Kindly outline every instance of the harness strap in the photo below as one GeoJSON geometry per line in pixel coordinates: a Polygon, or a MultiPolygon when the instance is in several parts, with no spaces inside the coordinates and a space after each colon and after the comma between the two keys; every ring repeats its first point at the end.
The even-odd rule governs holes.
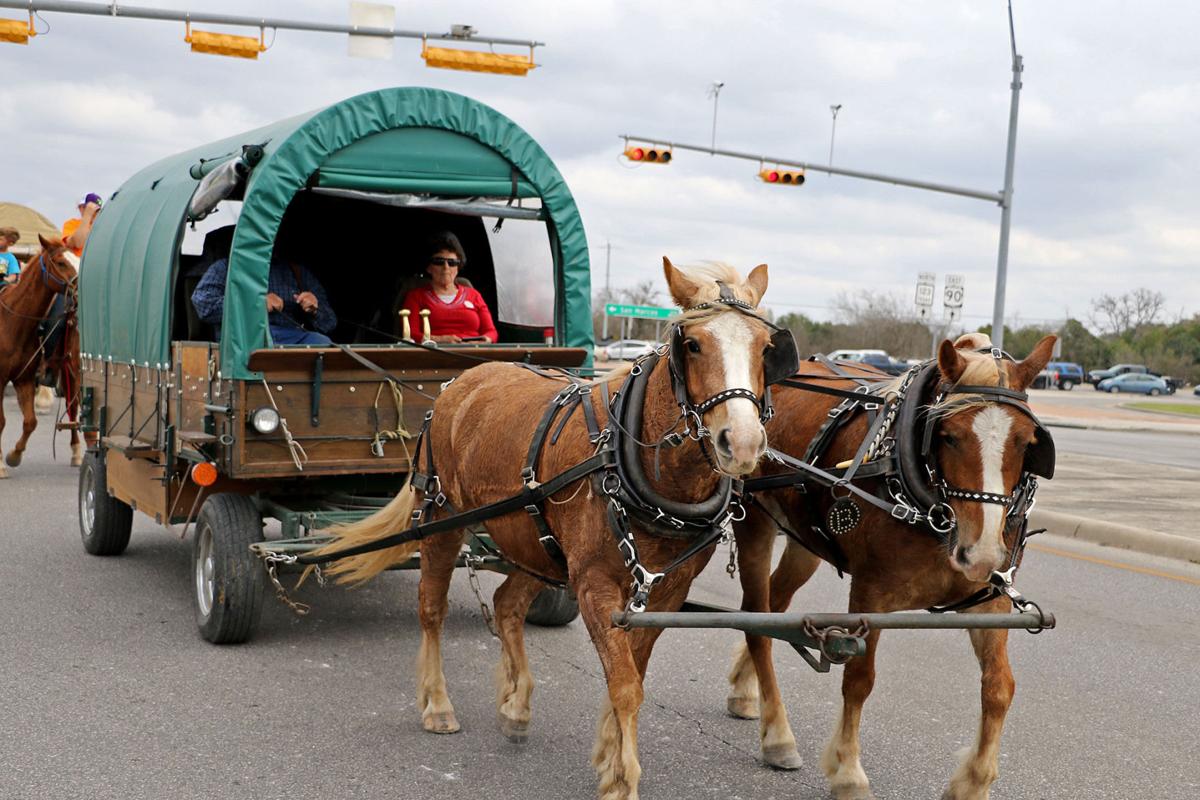
{"type": "Polygon", "coordinates": [[[540,502],[549,496],[592,473],[612,466],[614,461],[612,451],[602,451],[531,490],[527,489],[518,494],[483,506],[471,511],[454,514],[433,522],[415,525],[405,530],[377,540],[330,553],[320,555],[306,554],[298,557],[298,562],[305,564],[322,564],[339,559],[384,549],[423,539],[433,535],[462,527],[524,509],[528,505],[540,502]]]}

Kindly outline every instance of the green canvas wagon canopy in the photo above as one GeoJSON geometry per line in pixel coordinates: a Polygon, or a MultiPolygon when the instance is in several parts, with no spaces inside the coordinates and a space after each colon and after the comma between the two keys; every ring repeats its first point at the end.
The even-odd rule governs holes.
{"type": "Polygon", "coordinates": [[[231,249],[220,348],[222,374],[233,379],[258,377],[246,365],[250,352],[270,345],[265,302],[270,261],[277,231],[293,197],[306,188],[457,197],[539,198],[553,246],[555,291],[554,328],[558,344],[592,349],[589,254],[583,226],[567,184],[545,151],[519,126],[490,107],[460,95],[427,88],[392,88],[366,93],[320,109],[164,159],[131,177],[105,205],[89,238],[82,262],[80,318],[83,352],[105,360],[154,366],[169,364],[174,292],[180,269],[180,250],[191,201],[203,177],[241,154],[245,145],[262,145],[262,156],[245,178],[243,202],[231,249]]]}

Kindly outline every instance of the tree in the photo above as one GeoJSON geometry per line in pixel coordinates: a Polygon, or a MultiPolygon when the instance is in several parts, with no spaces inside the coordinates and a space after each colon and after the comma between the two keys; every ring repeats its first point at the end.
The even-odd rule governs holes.
{"type": "Polygon", "coordinates": [[[1110,335],[1125,338],[1136,337],[1144,327],[1155,323],[1165,307],[1165,298],[1163,294],[1143,287],[1117,296],[1105,294],[1091,301],[1092,308],[1091,319],[1093,326],[1110,335]]]}

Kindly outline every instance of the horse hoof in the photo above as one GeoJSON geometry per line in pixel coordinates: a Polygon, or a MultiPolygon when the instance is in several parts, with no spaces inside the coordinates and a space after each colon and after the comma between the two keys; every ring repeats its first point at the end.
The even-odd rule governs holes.
{"type": "Polygon", "coordinates": [[[730,696],[727,700],[727,708],[729,715],[735,718],[751,720],[759,718],[760,714],[759,703],[758,698],[753,698],[730,696]]]}
{"type": "Polygon", "coordinates": [[[7,479],[10,477],[7,469],[0,468],[0,479],[7,479]]]}
{"type": "Polygon", "coordinates": [[[781,744],[777,745],[765,746],[762,751],[762,758],[765,765],[773,769],[787,771],[799,769],[803,763],[794,744],[781,744]]]}
{"type": "Polygon", "coordinates": [[[518,744],[526,742],[528,735],[528,731],[529,725],[528,721],[514,720],[499,713],[498,720],[502,734],[511,742],[518,744]]]}
{"type": "Polygon", "coordinates": [[[877,800],[875,796],[868,786],[845,786],[841,787],[836,787],[831,790],[831,796],[836,800],[877,800]]]}
{"type": "Polygon", "coordinates": [[[17,467],[21,464],[22,458],[22,453],[10,452],[5,458],[5,463],[10,467],[17,467]]]}
{"type": "Polygon", "coordinates": [[[460,726],[452,712],[437,712],[423,716],[423,725],[425,730],[432,733],[441,734],[451,734],[460,731],[460,726]]]}
{"type": "Polygon", "coordinates": [[[82,457],[74,457],[74,455],[71,459],[70,466],[77,467],[81,466],[82,462],[82,457]]]}

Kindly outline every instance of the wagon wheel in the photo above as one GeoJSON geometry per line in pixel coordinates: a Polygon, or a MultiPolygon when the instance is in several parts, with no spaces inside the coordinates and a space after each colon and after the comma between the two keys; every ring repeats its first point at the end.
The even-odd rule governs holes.
{"type": "Polygon", "coordinates": [[[193,586],[199,632],[204,639],[215,644],[233,644],[248,641],[256,628],[262,611],[266,577],[261,563],[250,550],[250,545],[263,540],[262,519],[252,499],[244,495],[216,494],[205,500],[196,522],[192,559],[193,586]]]}
{"type": "Polygon", "coordinates": [[[579,606],[571,589],[547,586],[534,599],[526,615],[526,621],[535,625],[546,627],[557,627],[566,625],[575,619],[579,613],[579,606]]]}
{"type": "Polygon", "coordinates": [[[129,542],[132,524],[133,510],[129,505],[109,495],[107,487],[107,476],[103,451],[92,450],[86,453],[80,469],[78,500],[79,521],[82,544],[86,552],[100,556],[114,556],[123,553],[129,542]]]}

